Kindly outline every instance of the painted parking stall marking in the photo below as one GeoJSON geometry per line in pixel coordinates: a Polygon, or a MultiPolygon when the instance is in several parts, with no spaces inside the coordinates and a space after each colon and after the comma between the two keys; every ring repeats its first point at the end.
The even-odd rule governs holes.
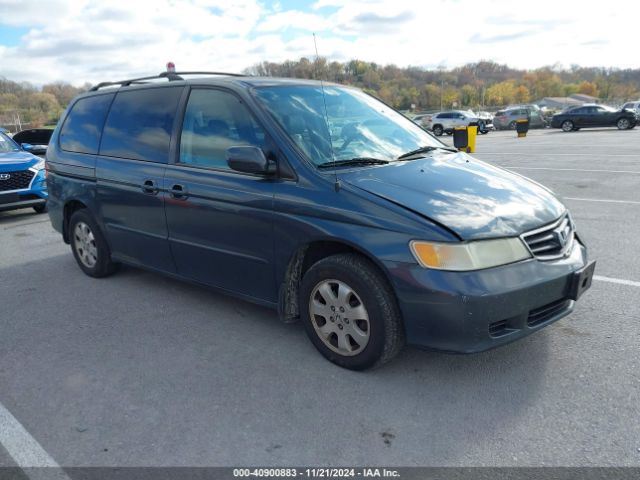
{"type": "Polygon", "coordinates": [[[542,167],[528,167],[506,166],[501,167],[513,170],[533,170],[556,171],[581,172],[590,173],[610,173],[633,174],[640,174],[640,171],[626,170],[615,170],[593,169],[584,169],[564,168],[542,167]]]}
{"type": "Polygon", "coordinates": [[[580,201],[593,202],[610,203],[623,204],[636,204],[640,205],[640,201],[624,200],[602,199],[581,198],[575,197],[563,197],[563,199],[568,200],[580,201]]]}
{"type": "Polygon", "coordinates": [[[610,277],[594,275],[593,279],[599,281],[607,282],[612,283],[636,287],[640,287],[640,282],[623,279],[614,278],[610,277]]]}
{"type": "Polygon", "coordinates": [[[34,480],[38,479],[71,480],[57,463],[30,434],[18,420],[0,402],[0,443],[14,460],[18,467],[22,468],[30,479],[34,480]]]}

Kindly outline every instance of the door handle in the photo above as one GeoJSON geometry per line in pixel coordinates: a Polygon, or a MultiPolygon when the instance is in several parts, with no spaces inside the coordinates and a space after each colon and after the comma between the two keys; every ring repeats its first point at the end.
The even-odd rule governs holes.
{"type": "Polygon", "coordinates": [[[159,189],[155,181],[149,179],[144,181],[142,186],[141,188],[144,194],[156,195],[159,191],[159,189]]]}
{"type": "Polygon", "coordinates": [[[188,196],[188,192],[187,188],[183,185],[179,184],[174,184],[169,190],[170,196],[176,199],[186,200],[188,196]]]}

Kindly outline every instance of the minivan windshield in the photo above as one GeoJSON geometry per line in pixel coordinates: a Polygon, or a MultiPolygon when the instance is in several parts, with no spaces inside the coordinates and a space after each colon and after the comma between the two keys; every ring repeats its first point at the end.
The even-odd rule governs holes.
{"type": "Polygon", "coordinates": [[[286,85],[255,88],[254,94],[298,146],[315,165],[326,165],[334,161],[353,166],[359,160],[368,159],[357,164],[372,165],[371,159],[384,163],[397,160],[403,154],[428,147],[445,148],[445,146],[410,120],[374,98],[356,89],[331,85],[324,87],[324,95],[320,85],[286,85]]]}

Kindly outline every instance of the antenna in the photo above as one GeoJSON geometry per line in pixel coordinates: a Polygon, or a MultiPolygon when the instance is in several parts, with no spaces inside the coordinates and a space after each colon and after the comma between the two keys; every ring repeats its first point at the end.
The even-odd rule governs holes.
{"type": "MultiPolygon", "coordinates": [[[[322,78],[318,74],[318,68],[319,58],[317,46],[315,33],[313,33],[313,37],[316,57],[315,73],[320,82],[321,89],[324,109],[325,122],[329,139],[329,143],[331,148],[331,154],[332,160],[335,164],[336,159],[332,140],[331,133],[328,116],[328,112],[326,102],[326,98],[324,90],[323,82],[322,78]]],[[[340,184],[338,176],[337,170],[334,169],[335,179],[335,190],[337,193],[340,189],[340,184]]]]}

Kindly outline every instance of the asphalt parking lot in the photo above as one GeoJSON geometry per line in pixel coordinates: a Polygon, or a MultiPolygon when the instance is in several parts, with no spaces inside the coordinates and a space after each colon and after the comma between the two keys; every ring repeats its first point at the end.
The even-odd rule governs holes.
{"type": "Polygon", "coordinates": [[[63,466],[235,466],[243,465],[544,466],[640,466],[640,185],[640,130],[603,129],[564,133],[558,130],[531,131],[527,138],[517,140],[515,132],[493,132],[478,138],[478,158],[512,170],[547,185],[564,200],[598,264],[592,289],[581,299],[572,315],[521,341],[486,353],[461,356],[407,349],[392,363],[378,370],[359,374],[338,368],[322,358],[306,338],[301,324],[281,324],[274,312],[194,286],[132,268],[124,268],[114,276],[99,280],[86,277],[77,267],[69,249],[50,225],[47,216],[24,210],[0,214],[0,465],[56,463],[63,466]]]}

